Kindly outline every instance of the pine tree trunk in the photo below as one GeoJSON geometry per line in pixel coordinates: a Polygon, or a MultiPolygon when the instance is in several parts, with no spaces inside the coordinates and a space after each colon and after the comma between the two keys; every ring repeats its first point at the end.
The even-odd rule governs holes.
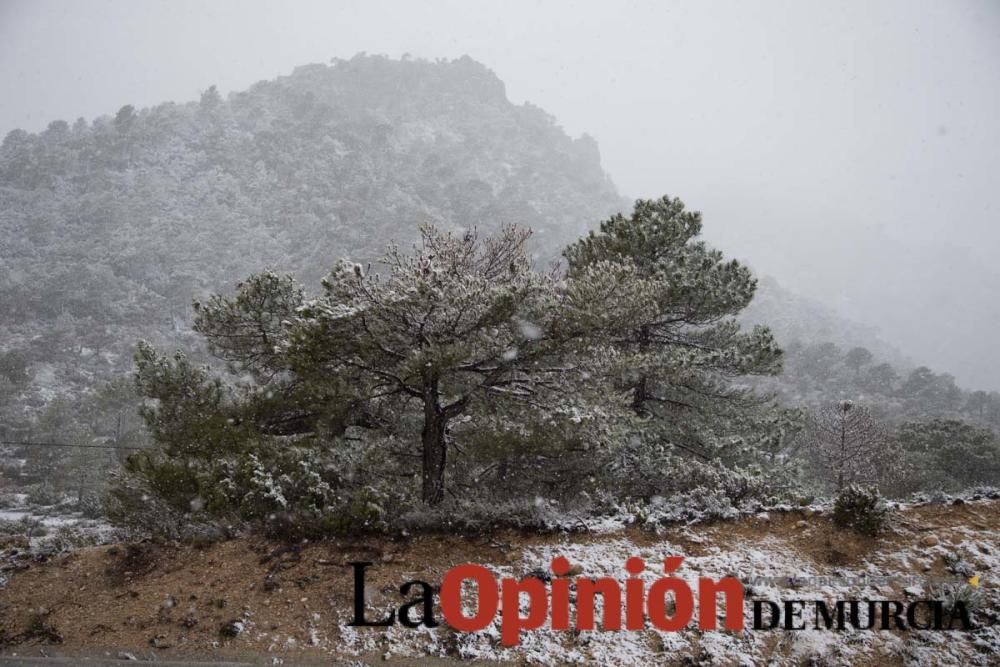
{"type": "Polygon", "coordinates": [[[439,400],[437,380],[425,380],[424,389],[424,424],[422,432],[423,463],[422,478],[422,501],[429,505],[437,505],[443,501],[446,454],[446,435],[447,418],[439,400]]]}
{"type": "Polygon", "coordinates": [[[847,454],[846,451],[846,417],[841,414],[841,430],[840,455],[838,465],[837,492],[839,492],[844,488],[845,478],[845,471],[847,454]]]}
{"type": "Polygon", "coordinates": [[[646,411],[646,403],[648,399],[648,380],[647,376],[643,375],[633,389],[633,393],[632,408],[635,413],[639,415],[644,415],[646,411]]]}
{"type": "MultiPolygon", "coordinates": [[[[632,408],[635,413],[641,416],[647,413],[646,403],[649,399],[648,376],[642,375],[633,389],[632,408]]],[[[638,340],[640,352],[644,352],[648,349],[650,333],[648,327],[642,327],[639,333],[638,340]]]]}

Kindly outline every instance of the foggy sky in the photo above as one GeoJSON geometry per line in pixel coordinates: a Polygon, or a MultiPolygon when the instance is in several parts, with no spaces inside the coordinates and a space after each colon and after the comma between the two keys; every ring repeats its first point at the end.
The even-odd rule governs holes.
{"type": "Polygon", "coordinates": [[[469,55],[496,71],[514,102],[532,101],[554,115],[570,134],[589,133],[599,141],[603,164],[626,197],[678,196],[704,213],[708,240],[800,294],[820,299],[851,318],[880,327],[883,338],[917,361],[955,374],[966,387],[1000,389],[1000,264],[1000,204],[1000,6],[999,2],[590,2],[216,2],[0,1],[0,136],[17,127],[37,132],[52,120],[110,114],[128,102],[138,107],[192,99],[214,83],[224,93],[289,72],[296,66],[362,52],[431,58],[469,55]]]}

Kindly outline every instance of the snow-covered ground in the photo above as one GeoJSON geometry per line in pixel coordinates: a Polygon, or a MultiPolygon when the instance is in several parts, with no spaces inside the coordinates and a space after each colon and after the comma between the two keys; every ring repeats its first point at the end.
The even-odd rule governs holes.
{"type": "Polygon", "coordinates": [[[64,546],[72,547],[106,543],[116,537],[114,526],[104,520],[88,518],[81,513],[68,508],[64,505],[41,506],[29,505],[25,494],[15,494],[13,506],[0,510],[0,526],[7,524],[8,530],[0,532],[11,535],[25,534],[30,538],[32,547],[42,547],[52,542],[57,536],[70,542],[64,546]],[[10,524],[18,524],[15,531],[10,524]]]}
{"type": "MultiPolygon", "coordinates": [[[[793,665],[901,664],[906,665],[995,665],[1000,647],[1000,626],[985,624],[972,631],[908,630],[904,632],[847,629],[841,632],[813,627],[814,608],[806,607],[804,631],[756,631],[752,629],[753,600],[785,601],[790,600],[940,600],[941,586],[964,587],[966,576],[981,575],[980,608],[997,610],[1000,596],[994,584],[986,585],[991,573],[1000,572],[1000,531],[958,526],[947,542],[914,539],[912,545],[892,552],[875,554],[852,567],[817,566],[778,537],[728,538],[724,546],[706,543],[698,556],[687,555],[678,573],[696,592],[698,578],[736,576],[744,582],[746,628],[741,632],[700,632],[693,621],[683,632],[662,632],[649,626],[643,631],[555,632],[546,626],[522,633],[519,647],[502,646],[500,614],[484,632],[458,634],[443,628],[412,630],[396,625],[382,632],[348,626],[349,616],[341,618],[339,651],[407,656],[460,654],[463,658],[550,664],[642,665],[646,664],[793,665]],[[951,563],[953,570],[933,577],[929,568],[934,561],[951,563]]],[[[609,577],[624,581],[626,558],[639,555],[648,565],[641,577],[648,586],[663,575],[661,565],[666,555],[686,555],[684,546],[665,540],[650,544],[623,537],[580,544],[569,538],[563,543],[525,549],[519,567],[486,565],[499,577],[521,577],[547,567],[554,556],[564,556],[588,578],[609,577]]],[[[384,608],[371,612],[371,618],[380,618],[384,608]]],[[[527,613],[524,598],[520,613],[527,613]]]]}
{"type": "MultiPolygon", "coordinates": [[[[897,508],[888,532],[874,539],[837,528],[829,518],[829,507],[772,509],[736,519],[666,525],[656,532],[601,524],[592,532],[506,533],[479,539],[434,535],[397,539],[373,537],[305,543],[290,551],[246,538],[199,546],[150,547],[149,568],[135,565],[120,546],[62,555],[14,574],[5,594],[21,609],[20,628],[39,604],[56,609],[48,621],[65,636],[66,646],[89,645],[95,627],[105,628],[102,640],[124,646],[144,646],[161,634],[176,645],[204,650],[222,648],[282,655],[441,657],[536,664],[667,665],[992,665],[1000,648],[1000,586],[1000,501],[973,497],[897,508]],[[554,557],[563,556],[575,567],[570,577],[626,579],[625,562],[633,556],[645,560],[644,588],[664,576],[661,564],[668,555],[685,557],[676,574],[696,593],[699,578],[737,577],[745,584],[744,631],[699,631],[693,621],[681,632],[664,632],[650,626],[634,631],[553,631],[549,622],[520,635],[520,646],[506,646],[501,642],[502,614],[480,632],[460,633],[443,625],[432,629],[352,627],[352,574],[342,566],[349,561],[374,560],[372,584],[366,591],[369,618],[381,618],[403,602],[398,586],[414,578],[438,585],[446,569],[469,560],[486,566],[496,578],[537,576],[548,571],[554,557]],[[802,630],[754,630],[753,602],[868,600],[947,600],[951,590],[964,592],[976,630],[872,630],[815,628],[815,607],[804,609],[802,630]],[[105,579],[109,567],[126,568],[129,608],[120,611],[122,587],[105,579]]],[[[443,620],[437,600],[434,615],[443,620]]]]}

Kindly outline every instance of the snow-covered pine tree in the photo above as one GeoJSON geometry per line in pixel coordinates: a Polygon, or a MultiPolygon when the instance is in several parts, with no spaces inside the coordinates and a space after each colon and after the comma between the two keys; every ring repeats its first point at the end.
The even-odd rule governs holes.
{"type": "Polygon", "coordinates": [[[742,376],[775,374],[780,370],[781,351],[766,327],[743,332],[733,317],[751,301],[757,284],[748,268],[735,261],[726,261],[721,253],[698,239],[702,227],[701,214],[686,210],[681,200],[666,198],[637,201],[631,216],[619,214],[602,223],[600,229],[565,249],[569,279],[591,283],[596,275],[622,276],[603,297],[595,296],[591,303],[592,313],[603,318],[603,341],[618,362],[611,378],[618,390],[628,395],[634,417],[626,442],[631,443],[636,495],[657,493],[669,471],[649,471],[640,462],[655,452],[662,460],[680,454],[700,460],[737,464],[759,462],[761,449],[777,450],[784,434],[793,424],[793,416],[778,409],[768,397],[761,397],[737,381],[742,376]]]}
{"type": "Polygon", "coordinates": [[[474,230],[454,235],[428,226],[421,229],[421,243],[411,255],[391,246],[378,273],[347,262],[341,262],[324,282],[324,295],[301,308],[291,348],[296,370],[306,378],[339,377],[351,387],[376,422],[402,422],[409,415],[416,415],[420,433],[421,499],[432,506],[445,498],[445,471],[452,428],[459,419],[476,413],[483,404],[509,401],[538,406],[546,393],[563,385],[576,370],[557,363],[559,310],[557,280],[532,268],[525,246],[530,231],[505,226],[495,237],[480,238],[474,230]]]}
{"type": "Polygon", "coordinates": [[[533,496],[570,498],[582,490],[646,497],[670,493],[679,451],[713,463],[697,471],[686,461],[687,476],[738,501],[758,482],[738,463],[759,463],[761,446],[779,444],[787,416],[732,380],[740,375],[776,371],[781,355],[766,329],[741,332],[731,318],[753,295],[750,272],[693,240],[700,226],[676,201],[640,202],[632,218],[615,217],[597,234],[570,248],[567,273],[535,271],[526,249],[528,231],[508,226],[493,238],[422,227],[420,243],[409,254],[392,245],[376,270],[342,260],[323,282],[323,293],[310,300],[291,278],[265,271],[241,283],[234,297],[216,296],[197,306],[196,326],[214,356],[227,362],[229,375],[195,367],[181,355],[168,360],[144,345],[137,354],[139,388],[158,403],[144,412],[159,451],[130,467],[155,488],[163,481],[176,490],[173,506],[182,508],[186,495],[208,495],[207,508],[233,502],[243,516],[258,517],[288,504],[295,493],[312,510],[328,517],[331,506],[373,517],[370,508],[390,503],[437,505],[454,491],[471,500],[506,502],[533,496]],[[304,491],[291,482],[303,471],[316,474],[316,495],[304,491]],[[181,480],[184,471],[197,471],[197,479],[181,480]],[[732,465],[720,476],[717,460],[732,465]]]}
{"type": "Polygon", "coordinates": [[[808,432],[814,463],[818,465],[819,477],[824,478],[839,492],[850,484],[874,484],[883,483],[898,475],[894,468],[901,463],[899,453],[889,438],[884,427],[868,408],[853,401],[844,400],[823,407],[810,418],[808,432]]]}

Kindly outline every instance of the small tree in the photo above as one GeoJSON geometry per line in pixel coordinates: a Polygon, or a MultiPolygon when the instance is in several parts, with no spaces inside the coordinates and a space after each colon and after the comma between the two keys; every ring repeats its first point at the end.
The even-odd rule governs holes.
{"type": "Polygon", "coordinates": [[[881,425],[868,409],[849,400],[824,407],[812,419],[811,436],[815,445],[815,452],[822,471],[826,471],[833,476],[835,487],[838,492],[844,488],[847,483],[865,481],[872,482],[877,476],[877,459],[886,447],[887,439],[881,425]]]}
{"type": "Polygon", "coordinates": [[[31,379],[31,370],[29,362],[25,354],[18,350],[11,350],[4,352],[0,352],[0,379],[5,380],[14,388],[19,389],[27,385],[31,379]]]}
{"type": "Polygon", "coordinates": [[[983,419],[986,408],[989,404],[989,396],[986,391],[978,390],[970,393],[965,405],[965,411],[978,417],[983,419]]]}
{"type": "Polygon", "coordinates": [[[125,134],[129,132],[133,125],[137,116],[135,109],[132,105],[125,105],[119,109],[115,116],[114,123],[117,130],[123,134],[125,134]]]}
{"type": "Polygon", "coordinates": [[[875,536],[883,530],[888,522],[890,510],[876,487],[865,487],[852,484],[839,491],[834,505],[833,520],[836,525],[843,528],[849,528],[866,535],[875,536]]]}
{"type": "Polygon", "coordinates": [[[899,379],[898,374],[891,364],[883,362],[874,366],[868,367],[862,377],[861,384],[869,391],[885,396],[890,396],[894,394],[896,390],[896,384],[899,379]]]}
{"type": "Polygon", "coordinates": [[[867,349],[863,347],[855,347],[849,350],[845,358],[845,364],[854,371],[856,376],[860,371],[860,369],[870,363],[873,359],[872,353],[867,349]]]}
{"type": "Polygon", "coordinates": [[[954,377],[947,373],[937,374],[925,366],[921,366],[911,372],[900,388],[900,394],[908,399],[913,403],[915,411],[925,414],[930,413],[942,414],[956,410],[960,407],[962,392],[955,384],[954,377]]]}
{"type": "Polygon", "coordinates": [[[200,109],[207,111],[211,111],[217,108],[222,102],[221,96],[218,91],[216,85],[212,85],[200,95],[200,109]]]}

